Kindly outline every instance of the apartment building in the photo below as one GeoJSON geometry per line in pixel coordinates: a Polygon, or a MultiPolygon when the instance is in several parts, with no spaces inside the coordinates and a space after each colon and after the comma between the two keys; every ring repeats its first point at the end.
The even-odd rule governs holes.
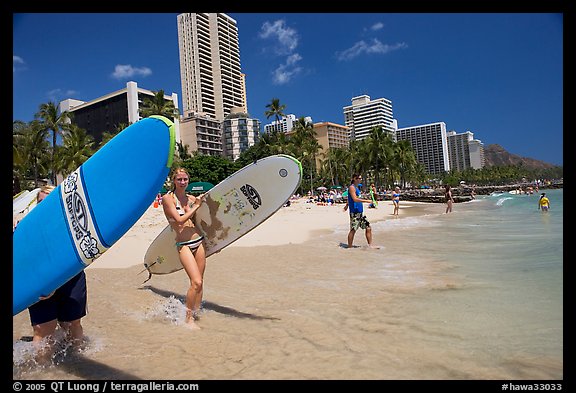
{"type": "Polygon", "coordinates": [[[239,107],[244,112],[248,112],[245,90],[245,76],[241,71],[237,23],[234,19],[223,13],[184,13],[177,16],[180,65],[182,92],[182,105],[184,116],[188,113],[203,113],[213,116],[216,120],[221,121],[230,113],[232,108],[239,107]]]}
{"type": "Polygon", "coordinates": [[[385,132],[389,132],[393,138],[396,124],[393,118],[392,101],[385,98],[381,98],[373,100],[367,95],[362,95],[352,98],[352,105],[343,107],[345,125],[350,129],[350,140],[361,140],[366,138],[374,127],[381,126],[385,132]]]}
{"type": "Polygon", "coordinates": [[[447,135],[449,158],[451,166],[451,170],[455,170],[462,171],[469,168],[480,169],[484,166],[484,153],[482,141],[474,139],[474,135],[472,132],[468,131],[458,134],[454,131],[448,131],[447,135]]]}
{"type": "MultiPolygon", "coordinates": [[[[93,136],[96,143],[101,143],[103,132],[115,132],[118,125],[123,124],[127,126],[140,120],[141,118],[139,109],[146,97],[153,97],[155,93],[149,90],[138,87],[137,83],[133,81],[128,81],[125,88],[110,93],[90,101],[83,101],[75,99],[65,99],[59,103],[59,111],[70,111],[73,115],[73,123],[86,130],[87,134],[93,136]]],[[[163,99],[174,102],[175,108],[178,108],[178,97],[175,92],[170,95],[165,95],[163,99]]],[[[171,119],[175,123],[176,140],[180,140],[179,118],[171,119]]]]}
{"type": "Polygon", "coordinates": [[[438,122],[428,124],[396,129],[396,141],[405,140],[409,141],[416,155],[417,161],[425,166],[426,170],[429,174],[440,174],[450,170],[450,163],[446,127],[445,122],[438,122]]]}

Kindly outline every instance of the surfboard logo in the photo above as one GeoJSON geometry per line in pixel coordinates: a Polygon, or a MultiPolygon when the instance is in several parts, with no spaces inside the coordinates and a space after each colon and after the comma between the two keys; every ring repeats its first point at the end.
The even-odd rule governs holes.
{"type": "Polygon", "coordinates": [[[84,263],[88,265],[104,253],[108,249],[102,243],[98,237],[93,218],[86,202],[86,196],[80,178],[80,167],[65,179],[61,187],[61,196],[70,234],[78,254],[84,263]]]}
{"type": "Polygon", "coordinates": [[[249,202],[255,210],[262,205],[261,197],[258,193],[255,188],[248,184],[243,185],[240,189],[242,192],[247,198],[249,202]]]}

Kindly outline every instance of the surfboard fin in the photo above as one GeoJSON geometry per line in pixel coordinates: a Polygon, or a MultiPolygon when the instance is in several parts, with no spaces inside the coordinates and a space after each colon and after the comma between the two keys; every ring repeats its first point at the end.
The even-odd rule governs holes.
{"type": "MultiPolygon", "coordinates": [[[[138,273],[138,275],[146,271],[148,271],[149,275],[147,279],[141,284],[143,284],[150,280],[152,276],[152,273],[150,271],[148,266],[145,266],[145,269],[144,269],[138,273]]],[[[155,263],[154,261],[153,265],[155,263]]]]}
{"type": "Polygon", "coordinates": [[[150,280],[152,276],[152,274],[150,271],[149,274],[148,278],[144,281],[143,281],[142,285],[143,284],[150,280]]]}

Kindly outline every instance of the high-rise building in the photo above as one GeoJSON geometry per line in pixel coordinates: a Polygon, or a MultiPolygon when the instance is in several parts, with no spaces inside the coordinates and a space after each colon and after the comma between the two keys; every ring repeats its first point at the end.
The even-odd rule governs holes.
{"type": "Polygon", "coordinates": [[[438,122],[405,128],[400,128],[396,130],[396,141],[408,140],[416,155],[417,161],[425,166],[426,170],[429,174],[440,174],[451,170],[449,158],[446,125],[444,122],[438,122]]]}
{"type": "Polygon", "coordinates": [[[231,113],[226,117],[222,124],[223,144],[223,155],[234,161],[240,157],[241,153],[258,142],[260,134],[260,120],[250,118],[248,114],[239,110],[233,109],[231,113]]]}
{"type": "Polygon", "coordinates": [[[190,112],[210,115],[222,122],[234,107],[240,107],[247,113],[244,76],[241,71],[237,24],[234,19],[223,13],[184,13],[177,16],[182,94],[182,107],[184,116],[190,112]]]}
{"type": "Polygon", "coordinates": [[[187,112],[182,118],[180,124],[180,133],[181,137],[180,141],[183,146],[186,146],[190,153],[194,152],[198,152],[205,155],[223,155],[222,136],[221,123],[211,116],[204,115],[193,112],[187,112]]]}
{"type": "Polygon", "coordinates": [[[469,140],[470,164],[473,169],[480,169],[484,167],[485,163],[484,146],[481,141],[477,139],[469,140]]]}
{"type": "Polygon", "coordinates": [[[389,132],[392,137],[394,137],[395,125],[392,108],[392,102],[385,98],[380,98],[372,101],[368,95],[362,95],[352,98],[352,105],[343,107],[345,124],[350,130],[350,140],[361,140],[367,137],[370,133],[373,127],[380,126],[385,132],[389,132]]]}
{"type": "Polygon", "coordinates": [[[322,159],[329,150],[333,148],[349,148],[349,130],[346,126],[329,122],[322,122],[320,123],[314,123],[313,128],[315,133],[315,137],[321,147],[316,156],[317,168],[319,168],[322,159]]]}
{"type": "MultiPolygon", "coordinates": [[[[286,133],[290,133],[296,123],[297,119],[294,114],[289,114],[284,116],[279,120],[275,120],[270,123],[265,125],[264,128],[265,133],[269,134],[276,131],[286,133]]],[[[312,118],[308,116],[304,118],[305,122],[312,124],[312,118]]]]}
{"type": "Polygon", "coordinates": [[[480,169],[484,166],[484,156],[483,145],[480,140],[475,140],[472,132],[468,131],[458,134],[454,131],[448,131],[447,136],[450,165],[452,170],[462,171],[469,168],[480,169]]]}

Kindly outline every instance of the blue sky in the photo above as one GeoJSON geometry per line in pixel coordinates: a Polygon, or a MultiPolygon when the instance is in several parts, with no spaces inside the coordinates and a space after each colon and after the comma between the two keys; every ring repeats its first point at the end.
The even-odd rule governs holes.
{"type": "MultiPolygon", "coordinates": [[[[485,145],[498,143],[511,153],[563,166],[563,14],[538,13],[229,13],[238,23],[242,72],[246,74],[248,110],[251,115],[266,124],[265,107],[274,97],[287,106],[285,112],[301,116],[311,116],[314,122],[328,121],[344,125],[343,107],[350,105],[352,97],[365,94],[374,99],[383,97],[392,101],[394,115],[400,128],[442,121],[446,123],[447,129],[459,132],[472,131],[485,145]]],[[[13,120],[31,121],[40,104],[70,98],[88,101],[125,87],[127,81],[136,81],[140,87],[155,91],[163,88],[166,94],[177,93],[181,101],[181,94],[176,13],[94,14],[13,14],[13,120]]]]}

